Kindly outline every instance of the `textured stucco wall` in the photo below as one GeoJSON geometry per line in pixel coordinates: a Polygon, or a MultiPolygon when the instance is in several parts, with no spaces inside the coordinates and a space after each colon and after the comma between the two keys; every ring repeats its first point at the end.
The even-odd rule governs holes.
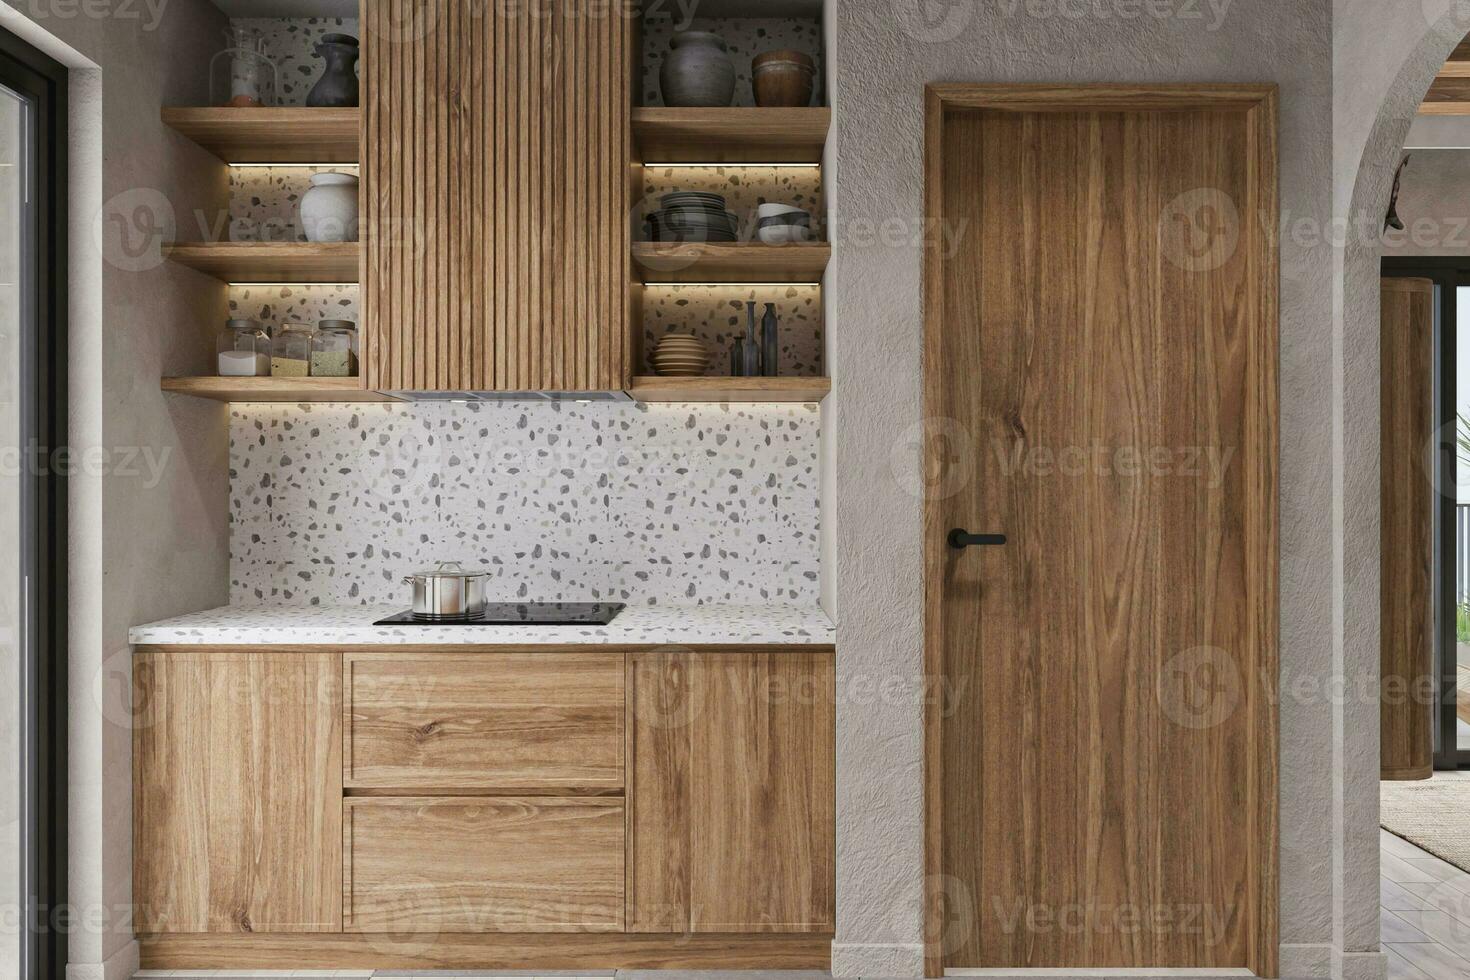
{"type": "Polygon", "coordinates": [[[1470,254],[1470,149],[1420,149],[1409,151],[1410,159],[1403,173],[1397,211],[1405,226],[1402,231],[1388,230],[1384,236],[1385,254],[1407,256],[1470,254]]]}
{"type": "Polygon", "coordinates": [[[172,212],[178,219],[179,237],[200,237],[193,213],[226,207],[226,171],[214,157],[160,124],[158,109],[164,105],[205,104],[208,93],[208,59],[221,45],[224,15],[204,0],[92,5],[2,0],[0,25],[43,49],[71,68],[70,197],[70,445],[79,456],[99,448],[107,454],[73,470],[70,481],[71,585],[69,786],[70,896],[79,924],[71,934],[68,975],[73,978],[125,976],[136,960],[128,911],[131,901],[131,785],[127,627],[136,623],[223,603],[227,593],[227,443],[225,406],[161,395],[159,376],[199,372],[209,363],[215,330],[225,314],[225,289],[213,280],[157,260],[156,241],[171,235],[158,222],[172,212]]]}
{"type": "MultiPolygon", "coordinates": [[[[921,673],[921,504],[915,493],[921,396],[920,249],[896,232],[916,230],[922,210],[922,85],[936,81],[1274,81],[1280,85],[1282,215],[1323,226],[1331,212],[1331,10],[1324,0],[1236,0],[1232,3],[1154,5],[1164,18],[1133,4],[1010,3],[957,0],[923,3],[842,0],[829,10],[834,36],[830,58],[836,130],[831,147],[831,226],[837,249],[827,275],[833,391],[827,404],[835,430],[836,587],[839,600],[839,691],[848,692],[838,716],[838,921],[833,970],[846,974],[916,974],[921,966],[921,710],[917,698],[858,697],[872,679],[905,678],[913,689],[921,673]],[[894,238],[872,230],[893,218],[894,238]]],[[[1324,447],[1330,437],[1331,251],[1319,238],[1281,242],[1281,641],[1283,690],[1326,678],[1331,666],[1332,473],[1324,447]]],[[[1326,963],[1332,938],[1331,843],[1322,832],[1322,815],[1331,809],[1332,715],[1326,697],[1310,694],[1282,704],[1282,936],[1286,964],[1317,972],[1326,963]]]]}
{"type": "MultiPolygon", "coordinates": [[[[1334,673],[1348,680],[1378,676],[1378,311],[1381,220],[1398,160],[1423,94],[1455,44],[1470,31],[1470,8],[1453,0],[1383,3],[1372,0],[1335,0],[1333,7],[1333,164],[1334,242],[1332,376],[1332,438],[1328,445],[1334,482],[1333,542],[1334,631],[1332,635],[1334,673]]],[[[1332,820],[1336,974],[1348,978],[1382,977],[1385,968],[1377,948],[1378,706],[1370,697],[1339,698],[1333,718],[1334,738],[1332,820]]]]}

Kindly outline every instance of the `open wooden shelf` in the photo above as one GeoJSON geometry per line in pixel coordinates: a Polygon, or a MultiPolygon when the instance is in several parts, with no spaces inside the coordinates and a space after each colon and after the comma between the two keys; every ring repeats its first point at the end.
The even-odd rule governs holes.
{"type": "Polygon", "coordinates": [[[391,396],[363,388],[361,377],[341,378],[308,377],[302,378],[268,377],[175,377],[161,379],[162,391],[230,402],[371,402],[397,401],[391,396]]]}
{"type": "Polygon", "coordinates": [[[228,282],[351,283],[359,279],[359,243],[255,242],[221,242],[217,243],[181,243],[163,247],[167,258],[228,282]]]}
{"type": "Polygon", "coordinates": [[[831,109],[824,107],[794,108],[753,108],[749,107],[701,108],[646,107],[632,109],[632,129],[639,160],[647,164],[705,162],[759,163],[820,163],[830,123],[831,109]]]}
{"type": "Polygon", "coordinates": [[[638,402],[780,402],[803,403],[821,401],[830,392],[830,379],[823,377],[678,377],[640,376],[632,379],[628,392],[638,402]]]}
{"type": "Polygon", "coordinates": [[[641,282],[707,283],[776,282],[819,282],[830,258],[830,244],[823,242],[812,242],[771,245],[755,242],[731,243],[670,243],[634,242],[633,257],[641,282]]]}
{"type": "Polygon", "coordinates": [[[232,163],[356,163],[360,158],[360,108],[275,107],[247,108],[216,107],[162,108],[161,117],[163,122],[226,161],[232,163]]]}

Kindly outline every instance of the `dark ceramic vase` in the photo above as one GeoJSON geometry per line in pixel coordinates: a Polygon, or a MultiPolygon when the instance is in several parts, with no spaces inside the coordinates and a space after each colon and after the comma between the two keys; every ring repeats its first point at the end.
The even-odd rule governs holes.
{"type": "Polygon", "coordinates": [[[359,44],[357,38],[343,34],[326,34],[315,47],[315,52],[326,61],[324,73],[307,95],[306,104],[313,107],[357,107],[359,103],[359,83],[356,71],[356,65],[359,55],[359,44]]]}

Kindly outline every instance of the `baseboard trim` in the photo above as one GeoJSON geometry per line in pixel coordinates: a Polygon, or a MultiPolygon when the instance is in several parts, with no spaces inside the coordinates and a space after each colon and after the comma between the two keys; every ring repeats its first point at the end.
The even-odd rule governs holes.
{"type": "Polygon", "coordinates": [[[1286,980],[1331,980],[1333,965],[1333,946],[1325,944],[1282,944],[1279,948],[1279,975],[1286,980]]]}
{"type": "Polygon", "coordinates": [[[1381,951],[1349,952],[1333,950],[1334,963],[1332,976],[1337,980],[1384,980],[1387,976],[1387,955],[1381,951]]]}
{"type": "Polygon", "coordinates": [[[101,963],[68,963],[66,970],[66,980],[129,980],[140,968],[140,946],[136,940],[130,940],[101,963]]]}
{"type": "Polygon", "coordinates": [[[925,948],[922,943],[847,943],[834,941],[831,945],[830,972],[836,977],[899,978],[922,978],[924,974],[924,958],[925,948]]]}
{"type": "Polygon", "coordinates": [[[561,970],[590,969],[709,969],[826,970],[831,967],[831,934],[727,934],[541,933],[373,934],[369,933],[265,934],[188,933],[140,935],[141,965],[143,969],[482,969],[561,970]]]}

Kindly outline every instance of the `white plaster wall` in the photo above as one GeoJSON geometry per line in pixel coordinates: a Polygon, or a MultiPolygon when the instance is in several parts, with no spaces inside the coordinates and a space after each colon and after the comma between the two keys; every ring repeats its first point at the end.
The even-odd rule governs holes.
{"type": "MultiPolygon", "coordinates": [[[[1099,3],[842,0],[829,11],[835,37],[828,44],[835,132],[829,147],[829,211],[836,254],[827,276],[833,392],[825,407],[835,431],[836,590],[840,597],[838,690],[866,690],[865,682],[898,676],[915,688],[921,672],[921,504],[915,493],[921,396],[920,249],[914,244],[883,243],[871,229],[892,218],[912,234],[921,215],[923,84],[935,81],[1274,81],[1280,85],[1280,168],[1282,213],[1324,225],[1331,212],[1331,10],[1323,0],[1236,0],[1232,3],[1099,3]]],[[[1332,667],[1332,472],[1326,447],[1330,438],[1331,252],[1322,242],[1285,239],[1281,249],[1281,642],[1283,691],[1307,692],[1282,704],[1281,934],[1285,967],[1323,975],[1333,939],[1332,846],[1321,825],[1332,804],[1332,711],[1319,686],[1332,667]]],[[[838,915],[833,972],[914,976],[921,970],[921,710],[918,700],[854,697],[843,700],[838,715],[838,915]]]]}
{"type": "Polygon", "coordinates": [[[80,922],[70,936],[69,977],[126,976],[136,961],[128,910],[131,900],[131,831],[128,626],[221,603],[227,594],[227,411],[220,405],[161,395],[159,376],[203,371],[210,359],[215,328],[225,314],[225,289],[213,280],[122,249],[122,227],[132,245],[167,237],[158,221],[171,212],[179,218],[180,238],[192,234],[194,208],[209,212],[226,207],[226,172],[213,157],[159,123],[160,105],[204,104],[208,90],[207,59],[218,47],[225,16],[203,0],[91,5],[2,0],[0,25],[42,48],[71,68],[70,197],[70,445],[74,451],[103,450],[71,474],[70,773],[70,899],[80,922]]]}

